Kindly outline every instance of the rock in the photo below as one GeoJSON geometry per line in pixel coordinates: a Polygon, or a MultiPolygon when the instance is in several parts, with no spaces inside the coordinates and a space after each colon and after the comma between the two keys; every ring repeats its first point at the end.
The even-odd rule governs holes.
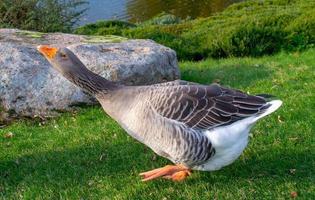
{"type": "Polygon", "coordinates": [[[95,103],[95,99],[86,94],[55,71],[46,60],[35,48],[40,44],[48,44],[59,47],[66,46],[74,52],[90,70],[110,80],[122,82],[127,85],[140,85],[151,84],[179,79],[179,71],[175,52],[171,49],[158,44],[150,40],[128,40],[124,38],[116,36],[100,37],[94,37],[57,33],[53,33],[47,34],[35,32],[23,31],[15,29],[0,29],[0,113],[0,119],[11,115],[33,117],[37,115],[43,117],[53,115],[59,110],[68,110],[72,108],[72,105],[84,103],[87,104],[95,103]]]}

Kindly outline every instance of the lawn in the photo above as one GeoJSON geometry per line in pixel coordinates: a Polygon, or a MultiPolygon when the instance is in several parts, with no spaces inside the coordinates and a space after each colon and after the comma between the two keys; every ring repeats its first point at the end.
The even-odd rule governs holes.
{"type": "Polygon", "coordinates": [[[282,53],[272,56],[257,58],[231,58],[219,60],[208,60],[200,62],[180,62],[182,79],[207,84],[214,82],[219,82],[223,85],[243,90],[252,94],[261,93],[270,93],[283,100],[284,104],[277,112],[259,122],[252,131],[250,144],[241,157],[233,164],[219,171],[213,172],[195,172],[184,182],[176,183],[165,180],[158,180],[145,183],[141,182],[138,173],[162,166],[171,162],[163,158],[158,157],[149,149],[128,136],[124,130],[105,114],[99,106],[89,107],[81,107],[77,113],[65,113],[60,117],[43,122],[39,121],[25,120],[18,121],[0,130],[0,199],[164,199],[289,199],[297,195],[297,199],[315,199],[315,49],[311,49],[301,53],[282,53]],[[9,132],[14,133],[12,138],[4,137],[9,132]]]}

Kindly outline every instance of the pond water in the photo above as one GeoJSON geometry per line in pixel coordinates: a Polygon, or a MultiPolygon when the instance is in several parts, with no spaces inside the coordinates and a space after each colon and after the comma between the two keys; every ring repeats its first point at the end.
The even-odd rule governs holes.
{"type": "Polygon", "coordinates": [[[190,17],[194,18],[199,17],[206,17],[211,15],[216,12],[220,12],[221,11],[228,6],[233,3],[243,1],[241,0],[88,0],[89,4],[85,17],[84,16],[79,24],[83,24],[93,22],[104,19],[106,20],[111,19],[116,19],[128,21],[133,22],[140,22],[148,19],[162,12],[166,12],[178,16],[182,18],[190,17]]]}

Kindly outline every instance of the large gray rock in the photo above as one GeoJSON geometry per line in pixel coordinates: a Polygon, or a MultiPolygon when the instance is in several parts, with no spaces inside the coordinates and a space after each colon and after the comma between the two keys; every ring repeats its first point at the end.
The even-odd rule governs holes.
{"type": "Polygon", "coordinates": [[[59,33],[49,34],[16,30],[17,29],[0,29],[0,110],[2,118],[9,113],[19,116],[49,116],[54,114],[53,110],[68,110],[73,104],[82,103],[91,103],[95,102],[93,98],[83,92],[56,72],[45,59],[36,49],[37,45],[42,44],[49,44],[60,47],[66,46],[74,52],[82,61],[86,66],[94,72],[108,79],[121,82],[128,85],[141,85],[169,81],[179,78],[179,71],[175,52],[171,49],[158,44],[150,40],[127,40],[123,38],[115,36],[101,37],[92,37],[59,33]]]}

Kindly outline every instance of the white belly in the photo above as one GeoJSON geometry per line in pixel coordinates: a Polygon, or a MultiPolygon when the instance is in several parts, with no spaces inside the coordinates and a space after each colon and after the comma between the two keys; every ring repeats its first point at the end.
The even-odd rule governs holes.
{"type": "Polygon", "coordinates": [[[250,119],[245,119],[240,121],[239,121],[227,126],[215,128],[215,129],[205,132],[206,136],[210,139],[215,150],[215,155],[211,158],[205,163],[201,165],[192,168],[196,170],[211,171],[218,170],[225,166],[226,166],[232,163],[241,155],[243,151],[246,147],[248,143],[248,137],[250,129],[252,126],[250,119]]]}

